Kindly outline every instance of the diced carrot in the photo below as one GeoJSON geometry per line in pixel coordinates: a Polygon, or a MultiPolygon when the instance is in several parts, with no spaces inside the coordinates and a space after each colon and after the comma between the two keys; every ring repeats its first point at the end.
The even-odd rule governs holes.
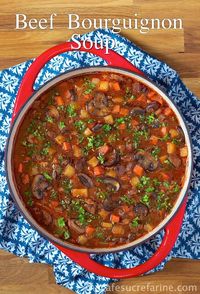
{"type": "Polygon", "coordinates": [[[163,100],[159,95],[155,95],[149,98],[152,99],[150,100],[156,101],[162,105],[163,105],[163,100]]]}
{"type": "Polygon", "coordinates": [[[54,208],[58,206],[59,206],[59,202],[55,200],[51,201],[51,207],[54,208]]]}
{"type": "Polygon", "coordinates": [[[58,106],[60,106],[64,105],[64,101],[62,97],[60,96],[56,96],[55,99],[58,106]]]}
{"type": "Polygon", "coordinates": [[[129,111],[127,108],[121,108],[119,114],[120,112],[120,115],[124,116],[128,115],[129,111]]]}
{"type": "Polygon", "coordinates": [[[89,100],[91,96],[90,94],[84,94],[84,97],[83,95],[84,100],[89,100]]]}
{"type": "Polygon", "coordinates": [[[169,176],[167,173],[162,172],[160,173],[164,180],[169,180],[170,177],[169,176]]]}
{"type": "Polygon", "coordinates": [[[123,205],[122,208],[124,211],[124,212],[128,213],[126,212],[129,212],[130,209],[128,205],[123,205]]]}
{"type": "Polygon", "coordinates": [[[153,134],[150,138],[150,140],[153,145],[157,145],[158,141],[158,137],[154,135],[153,134]]]}
{"type": "Polygon", "coordinates": [[[99,153],[104,155],[105,154],[109,151],[109,146],[105,144],[106,145],[104,145],[100,147],[99,146],[98,152],[99,150],[99,153]]]}
{"type": "Polygon", "coordinates": [[[113,108],[112,113],[115,114],[119,113],[120,111],[120,105],[115,105],[113,108]]]}
{"type": "Polygon", "coordinates": [[[137,99],[137,101],[143,103],[145,106],[147,101],[147,100],[145,95],[143,94],[141,94],[137,99]]]}
{"type": "Polygon", "coordinates": [[[63,150],[67,152],[71,151],[71,144],[68,142],[63,142],[63,150]]]}
{"type": "Polygon", "coordinates": [[[152,98],[155,94],[155,92],[154,91],[150,91],[147,95],[148,98],[152,98]]]}
{"type": "Polygon", "coordinates": [[[113,82],[112,85],[113,90],[116,91],[120,91],[120,86],[118,82],[113,82]]]}
{"type": "Polygon", "coordinates": [[[123,123],[119,125],[118,128],[120,130],[125,130],[126,129],[126,125],[127,124],[123,123]]]}
{"type": "Polygon", "coordinates": [[[141,177],[143,175],[144,171],[143,167],[139,166],[141,165],[136,164],[133,170],[133,171],[137,176],[141,177]]]}
{"type": "Polygon", "coordinates": [[[111,214],[110,218],[111,222],[116,223],[118,223],[120,221],[120,217],[118,215],[112,214],[111,214]]]}
{"type": "Polygon", "coordinates": [[[93,172],[95,176],[98,176],[104,174],[104,168],[100,166],[96,166],[95,168],[94,166],[93,172]]]}
{"type": "Polygon", "coordinates": [[[23,174],[22,177],[22,182],[24,185],[29,184],[30,180],[30,179],[28,174],[23,174]]]}
{"type": "Polygon", "coordinates": [[[160,162],[163,164],[167,158],[167,155],[162,155],[164,156],[159,157],[160,162]]]}
{"type": "Polygon", "coordinates": [[[161,131],[161,132],[164,137],[167,133],[167,127],[162,127],[160,131],[161,131]]]}
{"type": "Polygon", "coordinates": [[[159,109],[155,111],[155,115],[158,116],[160,113],[161,115],[162,109],[160,107],[159,109]]]}
{"type": "Polygon", "coordinates": [[[164,115],[169,116],[173,113],[171,108],[167,107],[166,109],[165,107],[164,114],[164,115]]]}
{"type": "Polygon", "coordinates": [[[131,122],[132,126],[138,126],[139,124],[140,123],[136,120],[134,119],[133,118],[131,122]]]}
{"type": "Polygon", "coordinates": [[[88,235],[92,235],[94,233],[95,229],[93,226],[89,225],[88,225],[85,230],[86,234],[88,235]]]}
{"type": "Polygon", "coordinates": [[[127,174],[124,175],[119,178],[123,181],[127,181],[129,178],[127,174]]]}
{"type": "Polygon", "coordinates": [[[19,173],[22,173],[23,171],[23,164],[21,163],[19,163],[18,170],[19,173]]]}

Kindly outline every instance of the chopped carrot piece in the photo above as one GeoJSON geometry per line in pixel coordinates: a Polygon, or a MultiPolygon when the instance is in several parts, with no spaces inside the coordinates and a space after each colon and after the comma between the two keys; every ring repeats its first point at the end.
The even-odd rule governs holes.
{"type": "Polygon", "coordinates": [[[95,168],[94,166],[93,172],[95,176],[98,176],[104,174],[104,168],[100,166],[96,166],[95,168]]]}
{"type": "Polygon", "coordinates": [[[132,126],[138,126],[139,124],[140,123],[136,120],[134,119],[133,118],[131,122],[132,126]]]}
{"type": "Polygon", "coordinates": [[[129,111],[127,108],[121,108],[120,113],[119,111],[120,115],[124,116],[128,115],[129,111]]]}
{"type": "Polygon", "coordinates": [[[111,222],[116,223],[118,223],[120,221],[120,217],[118,215],[112,214],[111,214],[110,218],[111,222]]]}
{"type": "Polygon", "coordinates": [[[99,146],[98,152],[99,150],[99,153],[104,155],[105,154],[109,151],[109,146],[105,144],[106,145],[104,145],[100,147],[99,146]]]}
{"type": "Polygon", "coordinates": [[[145,95],[143,94],[141,94],[137,99],[138,102],[142,102],[145,106],[147,102],[147,99],[145,95]]]}
{"type": "Polygon", "coordinates": [[[149,98],[154,101],[156,101],[162,105],[163,105],[163,100],[159,95],[155,95],[151,97],[149,97],[149,98]]]}
{"type": "Polygon", "coordinates": [[[23,174],[22,177],[22,182],[24,185],[29,184],[30,180],[30,179],[28,174],[23,174]]]}
{"type": "Polygon", "coordinates": [[[161,174],[164,180],[169,180],[170,176],[169,178],[169,175],[163,172],[161,172],[161,174]]]}
{"type": "Polygon", "coordinates": [[[143,167],[141,167],[141,166],[136,164],[133,170],[133,171],[137,176],[141,177],[143,175],[144,171],[143,167]]]}
{"type": "Polygon", "coordinates": [[[154,91],[150,91],[147,95],[148,98],[152,98],[155,94],[155,92],[154,91]]]}
{"type": "Polygon", "coordinates": [[[67,152],[71,151],[71,146],[69,142],[63,142],[63,150],[67,152]]]}
{"type": "Polygon", "coordinates": [[[120,105],[115,105],[113,108],[112,113],[115,114],[119,113],[120,111],[120,105]]]}
{"type": "Polygon", "coordinates": [[[120,86],[118,82],[113,82],[112,85],[113,90],[116,91],[120,91],[120,86]]]}
{"type": "Polygon", "coordinates": [[[167,107],[166,109],[165,107],[164,114],[164,115],[169,116],[173,113],[171,108],[167,107]]]}
{"type": "Polygon", "coordinates": [[[64,101],[62,97],[60,96],[56,96],[55,99],[58,106],[60,106],[64,105],[64,101]]]}
{"type": "Polygon", "coordinates": [[[87,235],[92,235],[94,233],[95,229],[93,226],[88,225],[85,230],[85,231],[87,235]]]}
{"type": "Polygon", "coordinates": [[[18,170],[19,173],[22,173],[23,171],[23,164],[21,163],[19,163],[18,170]]]}
{"type": "Polygon", "coordinates": [[[59,202],[55,200],[53,201],[51,201],[51,207],[54,208],[58,206],[59,206],[59,202]]]}
{"type": "Polygon", "coordinates": [[[120,130],[125,130],[126,129],[126,125],[127,124],[123,123],[119,125],[118,128],[120,130]]]}
{"type": "Polygon", "coordinates": [[[163,164],[167,158],[167,155],[162,155],[164,156],[159,157],[160,162],[163,164]]]}
{"type": "Polygon", "coordinates": [[[150,137],[150,140],[153,145],[157,145],[158,141],[158,137],[153,135],[150,137]]]}
{"type": "Polygon", "coordinates": [[[168,130],[167,131],[167,127],[162,127],[160,131],[161,131],[162,135],[165,136],[166,135],[168,130]]]}
{"type": "Polygon", "coordinates": [[[90,94],[84,94],[83,98],[86,100],[89,100],[91,96],[90,94]]]}

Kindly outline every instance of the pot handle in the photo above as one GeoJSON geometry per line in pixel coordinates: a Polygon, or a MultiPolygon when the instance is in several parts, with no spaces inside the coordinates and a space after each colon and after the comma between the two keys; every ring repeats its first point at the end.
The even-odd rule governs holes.
{"type": "MultiPolygon", "coordinates": [[[[20,85],[17,96],[13,112],[13,119],[22,106],[26,101],[33,93],[34,91],[33,87],[36,79],[40,71],[45,65],[49,61],[54,57],[59,54],[63,53],[67,51],[78,51],[74,49],[72,49],[78,45],[73,42],[66,42],[55,46],[47,50],[35,59],[27,71],[20,85]]],[[[114,66],[133,71],[139,74],[143,73],[135,67],[128,61],[123,57],[114,51],[109,48],[109,54],[106,54],[106,48],[97,49],[93,46],[91,49],[91,43],[85,42],[83,47],[83,42],[81,42],[81,47],[77,50],[92,53],[104,59],[109,65],[114,66]]]]}
{"type": "Polygon", "coordinates": [[[69,249],[64,248],[56,244],[54,244],[58,249],[68,256],[68,257],[81,266],[91,272],[101,276],[116,279],[121,279],[130,278],[144,274],[151,270],[157,266],[165,259],[172,249],[174,245],[179,234],[183,219],[187,201],[186,197],[182,205],[179,209],[175,217],[166,225],[165,229],[165,233],[164,237],[160,246],[157,250],[152,257],[142,264],[130,269],[117,269],[108,267],[98,263],[91,259],[90,255],[86,253],[77,252],[69,249]]]}

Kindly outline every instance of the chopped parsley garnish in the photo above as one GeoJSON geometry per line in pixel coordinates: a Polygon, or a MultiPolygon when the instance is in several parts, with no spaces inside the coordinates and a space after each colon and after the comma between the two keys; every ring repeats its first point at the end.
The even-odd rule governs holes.
{"type": "Polygon", "coordinates": [[[119,133],[112,133],[114,134],[110,134],[108,138],[108,141],[111,143],[119,140],[119,133]]]}
{"type": "Polygon", "coordinates": [[[70,179],[64,179],[62,182],[62,186],[64,190],[65,193],[68,194],[72,191],[71,190],[73,187],[72,183],[70,179]]]}
{"type": "Polygon", "coordinates": [[[161,151],[162,150],[158,147],[154,147],[151,152],[152,156],[155,156],[153,157],[157,158],[161,151]]]}
{"type": "Polygon", "coordinates": [[[103,164],[105,160],[104,156],[101,154],[100,153],[97,157],[98,161],[99,159],[100,164],[103,164]]]}
{"type": "Polygon", "coordinates": [[[46,172],[44,172],[43,175],[48,181],[51,181],[53,178],[46,172]]]}
{"type": "Polygon", "coordinates": [[[148,194],[144,194],[141,199],[141,202],[147,205],[149,205],[150,199],[148,194]]]}
{"type": "Polygon", "coordinates": [[[97,197],[101,199],[104,199],[108,196],[108,192],[107,191],[103,191],[99,189],[96,194],[97,197]]]}
{"type": "Polygon", "coordinates": [[[127,205],[132,205],[134,203],[134,199],[133,199],[126,195],[122,195],[120,198],[120,200],[124,203],[129,204],[127,205]]]}
{"type": "Polygon", "coordinates": [[[164,209],[169,210],[171,207],[171,205],[169,197],[166,196],[164,192],[159,192],[158,195],[157,202],[157,206],[158,210],[160,210],[164,209]]]}
{"type": "Polygon", "coordinates": [[[65,230],[63,234],[64,239],[66,240],[70,238],[70,234],[68,230],[65,230]]]}
{"type": "Polygon", "coordinates": [[[51,116],[47,116],[46,119],[47,122],[52,123],[53,123],[53,118],[51,116]]]}
{"type": "Polygon", "coordinates": [[[52,190],[50,196],[51,199],[57,199],[58,196],[56,191],[54,190],[52,190]]]}
{"type": "Polygon", "coordinates": [[[75,117],[77,114],[75,110],[75,106],[73,104],[69,104],[66,109],[67,113],[69,117],[75,117]]]}
{"type": "Polygon", "coordinates": [[[86,128],[85,122],[81,120],[77,121],[75,121],[74,124],[77,130],[82,133],[86,128]]]}
{"type": "Polygon", "coordinates": [[[170,135],[167,133],[164,137],[160,138],[160,140],[165,142],[169,140],[170,139],[170,135]]]}
{"type": "Polygon", "coordinates": [[[87,149],[92,149],[97,148],[103,145],[104,145],[104,143],[101,136],[100,135],[92,136],[94,135],[87,137],[88,142],[87,147],[87,149]]]}
{"type": "Polygon", "coordinates": [[[57,223],[58,227],[62,228],[65,227],[66,223],[65,225],[65,221],[63,217],[61,217],[57,219],[57,223]]]}
{"type": "Polygon", "coordinates": [[[64,129],[66,126],[64,122],[62,121],[60,121],[58,125],[60,130],[64,129]]]}
{"type": "Polygon", "coordinates": [[[44,145],[44,147],[41,151],[40,153],[43,155],[48,155],[49,153],[49,149],[51,145],[51,143],[50,142],[46,142],[44,145]]]}
{"type": "Polygon", "coordinates": [[[138,148],[138,147],[140,143],[141,138],[144,137],[146,141],[147,139],[148,141],[148,131],[146,130],[135,130],[133,133],[133,142],[134,148],[138,148]]]}
{"type": "Polygon", "coordinates": [[[88,78],[85,78],[84,81],[84,85],[86,89],[85,88],[84,94],[86,94],[86,95],[91,93],[96,86],[95,84],[91,82],[88,78]]]}
{"type": "Polygon", "coordinates": [[[139,217],[135,217],[132,221],[130,225],[132,226],[130,227],[137,227],[139,224],[139,217]]]}
{"type": "Polygon", "coordinates": [[[103,131],[106,132],[106,133],[111,131],[112,130],[112,126],[108,124],[104,124],[102,127],[103,131]]]}

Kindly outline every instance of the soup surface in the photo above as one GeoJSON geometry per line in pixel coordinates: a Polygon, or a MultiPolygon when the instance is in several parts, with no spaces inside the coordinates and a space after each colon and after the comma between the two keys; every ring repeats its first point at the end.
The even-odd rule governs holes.
{"type": "Polygon", "coordinates": [[[184,182],[185,171],[187,158],[187,149],[183,132],[173,111],[161,97],[151,89],[131,78],[119,74],[97,73],[78,76],[60,83],[37,99],[29,110],[17,134],[14,149],[14,166],[16,183],[21,196],[27,208],[38,223],[54,236],[74,244],[91,248],[113,247],[128,243],[152,231],[169,213],[176,201],[184,182]]]}

